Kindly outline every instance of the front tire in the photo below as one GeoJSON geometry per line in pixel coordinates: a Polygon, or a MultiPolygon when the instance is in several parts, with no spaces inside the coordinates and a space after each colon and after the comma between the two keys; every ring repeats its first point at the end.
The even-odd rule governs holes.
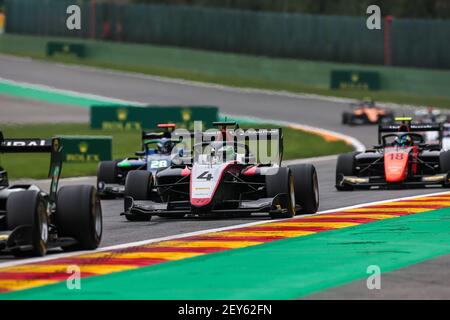
{"type": "Polygon", "coordinates": [[[312,214],[317,212],[319,205],[319,189],[317,173],[315,167],[311,164],[301,164],[299,165],[293,165],[289,167],[294,177],[294,181],[295,195],[296,203],[302,208],[296,213],[307,214],[312,214]]]}
{"type": "Polygon", "coordinates": [[[343,154],[339,156],[337,160],[336,171],[336,182],[335,186],[338,191],[349,191],[354,190],[352,186],[345,185],[341,185],[342,176],[355,176],[355,161],[356,151],[351,153],[343,154]]]}
{"type": "MultiPolygon", "coordinates": [[[[152,187],[152,175],[150,172],[142,170],[138,170],[134,171],[130,171],[127,176],[125,182],[125,193],[124,193],[126,197],[131,197],[135,200],[149,200],[152,187]]],[[[128,221],[150,221],[152,216],[140,215],[124,215],[128,221]]]]}
{"type": "MultiPolygon", "coordinates": [[[[7,200],[7,222],[8,230],[13,230],[20,226],[32,226],[32,235],[31,240],[32,249],[31,254],[35,256],[43,256],[47,253],[48,230],[48,221],[47,204],[39,192],[34,190],[25,190],[27,191],[22,191],[11,193],[7,200]]],[[[29,254],[29,252],[13,251],[13,254],[17,256],[25,256],[29,254]]]]}
{"type": "MultiPolygon", "coordinates": [[[[441,173],[445,173],[449,174],[450,172],[450,151],[444,151],[446,152],[441,152],[439,157],[440,167],[441,173]]],[[[450,187],[450,183],[446,182],[442,185],[447,188],[449,188],[450,187]]]]}
{"type": "Polygon", "coordinates": [[[273,175],[266,175],[266,192],[268,197],[274,197],[280,194],[287,194],[288,198],[287,209],[287,213],[270,213],[270,217],[273,219],[281,219],[290,218],[294,217],[296,212],[295,207],[295,181],[290,169],[286,167],[279,167],[277,173],[273,175]]]}
{"type": "Polygon", "coordinates": [[[125,182],[125,196],[131,197],[135,200],[149,200],[152,187],[152,173],[142,170],[137,170],[135,171],[130,171],[127,176],[125,182]]]}
{"type": "Polygon", "coordinates": [[[103,224],[102,217],[102,211],[99,197],[96,190],[93,186],[84,185],[78,186],[65,186],[60,189],[57,195],[56,208],[56,222],[59,236],[64,237],[71,237],[77,240],[78,244],[64,249],[75,250],[93,250],[97,248],[101,241],[103,224]]]}

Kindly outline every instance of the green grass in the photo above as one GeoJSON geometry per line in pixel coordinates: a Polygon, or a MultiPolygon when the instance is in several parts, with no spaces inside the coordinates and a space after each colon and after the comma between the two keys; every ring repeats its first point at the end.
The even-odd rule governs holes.
{"type": "Polygon", "coordinates": [[[214,52],[181,48],[75,39],[44,37],[36,37],[6,34],[0,37],[0,52],[15,55],[62,63],[83,65],[139,73],[240,87],[247,87],[276,90],[360,99],[369,95],[379,101],[418,105],[431,105],[443,108],[450,108],[450,71],[348,64],[290,59],[282,59],[227,53],[214,52]],[[331,70],[349,70],[378,71],[380,74],[383,91],[373,92],[353,90],[329,90],[329,79],[331,70]],[[88,58],[81,59],[68,55],[57,55],[51,58],[45,56],[45,44],[50,40],[79,42],[87,45],[88,58]]]}
{"type": "MultiPolygon", "coordinates": [[[[119,158],[134,155],[134,152],[140,149],[140,132],[134,131],[125,131],[121,132],[104,130],[100,131],[90,129],[88,124],[37,124],[35,125],[2,125],[1,129],[6,138],[44,137],[42,138],[51,137],[57,135],[109,135],[113,137],[113,158],[119,158]]],[[[284,160],[335,154],[351,151],[352,147],[341,141],[335,141],[331,142],[325,141],[322,137],[312,134],[288,128],[284,128],[284,160]]],[[[2,154],[0,164],[8,171],[9,177],[13,179],[22,178],[46,178],[49,165],[49,155],[45,154],[2,154]]],[[[91,176],[96,174],[97,163],[64,163],[61,177],[87,176],[91,176]]],[[[269,127],[264,125],[254,127],[269,127]]]]}

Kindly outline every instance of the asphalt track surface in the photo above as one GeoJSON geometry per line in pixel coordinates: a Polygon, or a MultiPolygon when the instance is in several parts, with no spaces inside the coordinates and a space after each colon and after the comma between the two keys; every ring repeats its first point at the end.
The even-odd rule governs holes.
{"type": "MultiPolygon", "coordinates": [[[[317,99],[291,95],[271,94],[183,83],[172,81],[164,81],[156,78],[78,67],[67,66],[38,61],[0,56],[0,77],[11,80],[51,86],[56,88],[100,95],[108,97],[151,104],[174,105],[217,105],[223,113],[260,117],[268,120],[273,119],[305,124],[339,132],[355,137],[369,147],[376,142],[376,127],[365,126],[361,127],[345,127],[340,124],[341,112],[348,108],[346,103],[324,99],[317,99]]],[[[201,219],[197,218],[179,219],[170,219],[156,218],[149,222],[127,222],[120,214],[123,202],[119,200],[102,201],[104,220],[104,234],[102,246],[107,246],[201,230],[240,224],[267,218],[267,217],[225,219],[201,219]]],[[[436,192],[441,190],[435,188],[406,190],[338,192],[334,189],[335,158],[313,161],[318,171],[320,190],[320,211],[375,201],[436,192]]],[[[29,122],[43,112],[49,114],[47,121],[63,121],[67,109],[54,110],[55,106],[40,104],[40,108],[31,110],[27,115],[19,108],[19,116],[22,122],[29,122]]],[[[358,283],[334,289],[327,298],[335,297],[342,298],[359,298],[359,295],[352,296],[358,283]]],[[[93,177],[66,181],[61,184],[96,183],[93,177]]],[[[433,260],[419,265],[435,266],[433,260]]],[[[400,290],[394,297],[401,298],[404,291],[400,290]]],[[[415,275],[399,271],[401,275],[415,275]]],[[[0,261],[7,261],[9,257],[4,257],[0,261]]],[[[67,119],[73,119],[71,114],[67,119]]],[[[84,111],[80,110],[79,117],[84,111]]],[[[0,111],[6,106],[2,105],[0,111]]],[[[14,112],[10,109],[9,114],[14,112]]]]}

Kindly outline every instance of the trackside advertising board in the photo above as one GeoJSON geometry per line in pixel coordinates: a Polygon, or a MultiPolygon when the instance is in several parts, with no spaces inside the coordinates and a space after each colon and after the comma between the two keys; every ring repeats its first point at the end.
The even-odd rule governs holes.
{"type": "Polygon", "coordinates": [[[73,163],[83,163],[105,161],[112,160],[112,136],[60,136],[61,143],[63,147],[62,153],[64,162],[73,163]]]}
{"type": "Polygon", "coordinates": [[[337,71],[335,70],[331,72],[331,81],[330,85],[331,89],[336,89],[369,90],[380,90],[380,76],[378,72],[357,71],[343,70],[337,71]]]}
{"type": "Polygon", "coordinates": [[[148,106],[144,107],[130,106],[91,106],[90,113],[91,129],[121,130],[139,130],[156,128],[159,123],[174,123],[179,127],[189,129],[193,129],[194,121],[202,121],[206,127],[212,126],[212,122],[217,121],[218,117],[218,108],[211,106],[148,106]]]}

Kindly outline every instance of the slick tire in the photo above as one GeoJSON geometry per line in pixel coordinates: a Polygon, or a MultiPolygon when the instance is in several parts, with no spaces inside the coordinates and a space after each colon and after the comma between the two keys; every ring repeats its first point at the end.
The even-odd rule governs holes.
{"type": "Polygon", "coordinates": [[[152,175],[150,172],[143,170],[138,170],[134,171],[130,171],[127,176],[125,182],[125,191],[124,195],[128,197],[132,197],[134,201],[135,200],[149,200],[152,187],[152,175]]]}
{"type": "Polygon", "coordinates": [[[118,182],[117,181],[117,176],[118,172],[117,165],[119,161],[115,160],[117,161],[103,161],[99,163],[97,170],[97,183],[102,182],[110,184],[118,182]]]}
{"type": "Polygon", "coordinates": [[[342,181],[342,176],[351,176],[355,175],[355,156],[359,153],[353,152],[351,153],[343,154],[339,156],[337,160],[336,171],[336,182],[335,186],[338,191],[349,191],[353,190],[353,187],[345,185],[343,186],[340,185],[341,179],[342,181]]]}
{"type": "Polygon", "coordinates": [[[342,115],[342,124],[344,125],[349,124],[349,115],[350,117],[349,113],[345,112],[342,115]]]}
{"type": "Polygon", "coordinates": [[[318,178],[317,173],[315,167],[311,164],[301,164],[295,165],[288,166],[294,178],[294,182],[295,196],[296,204],[301,208],[297,212],[297,214],[312,214],[317,212],[319,205],[319,191],[318,178]]]}
{"type": "MultiPolygon", "coordinates": [[[[440,152],[439,161],[440,165],[441,173],[450,173],[450,151],[440,152]]],[[[444,183],[443,187],[450,188],[450,183],[444,183]]]]}
{"type": "Polygon", "coordinates": [[[291,218],[295,216],[296,212],[295,203],[295,181],[290,169],[286,167],[280,167],[275,175],[266,175],[266,192],[268,197],[274,197],[280,194],[287,194],[288,198],[287,208],[287,212],[282,214],[278,213],[270,213],[270,217],[273,219],[280,219],[291,218]]]}
{"type": "Polygon", "coordinates": [[[32,226],[31,237],[31,242],[32,248],[31,252],[26,252],[15,250],[12,253],[17,256],[26,256],[30,255],[35,256],[43,256],[47,253],[48,229],[48,217],[46,201],[41,196],[39,191],[31,190],[25,190],[27,191],[22,191],[11,193],[7,201],[7,213],[6,217],[8,230],[13,230],[20,226],[32,226]]]}
{"type": "Polygon", "coordinates": [[[56,203],[56,224],[59,236],[64,237],[69,237],[73,238],[77,241],[76,245],[62,248],[66,250],[92,250],[97,248],[101,241],[103,228],[102,211],[99,197],[95,187],[87,185],[78,185],[76,186],[64,186],[58,191],[56,203]]]}

